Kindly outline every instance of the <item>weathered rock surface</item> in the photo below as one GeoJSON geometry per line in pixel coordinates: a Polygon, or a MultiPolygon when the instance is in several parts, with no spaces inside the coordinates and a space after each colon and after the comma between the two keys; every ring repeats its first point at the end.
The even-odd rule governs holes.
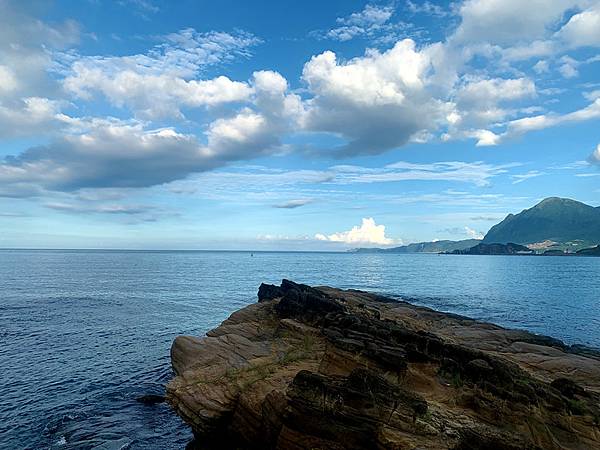
{"type": "Polygon", "coordinates": [[[171,349],[172,365],[177,375],[167,387],[167,400],[193,430],[196,437],[195,448],[286,449],[500,449],[600,449],[600,355],[590,349],[566,346],[557,340],[442,313],[359,291],[344,291],[324,287],[314,288],[284,280],[280,286],[260,285],[258,302],[238,311],[204,338],[178,336],[171,349]]]}

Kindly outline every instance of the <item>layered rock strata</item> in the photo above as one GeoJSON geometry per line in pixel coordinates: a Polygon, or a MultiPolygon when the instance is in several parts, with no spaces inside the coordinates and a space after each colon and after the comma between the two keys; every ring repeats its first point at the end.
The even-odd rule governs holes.
{"type": "Polygon", "coordinates": [[[500,449],[600,449],[600,354],[584,347],[569,347],[556,340],[435,311],[361,291],[346,291],[325,287],[314,288],[284,280],[280,286],[260,285],[258,302],[232,314],[225,322],[202,338],[183,336],[176,338],[170,354],[176,376],[167,386],[167,400],[194,431],[196,448],[287,449],[500,449]]]}

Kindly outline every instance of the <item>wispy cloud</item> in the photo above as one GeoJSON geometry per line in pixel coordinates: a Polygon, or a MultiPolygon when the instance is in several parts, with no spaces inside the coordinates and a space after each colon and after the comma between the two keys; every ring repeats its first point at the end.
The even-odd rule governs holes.
{"type": "Polygon", "coordinates": [[[530,179],[542,176],[547,174],[545,172],[541,172],[536,170],[531,170],[533,171],[528,171],[527,173],[511,175],[511,177],[513,180],[513,184],[518,184],[530,179]]]}
{"type": "Polygon", "coordinates": [[[290,200],[273,206],[276,208],[285,209],[293,209],[301,207],[311,203],[315,200],[311,199],[293,199],[295,200],[290,200]]]}
{"type": "Polygon", "coordinates": [[[340,17],[336,19],[337,26],[327,30],[316,30],[311,33],[312,36],[323,39],[329,39],[343,42],[358,38],[368,39],[377,43],[392,43],[399,39],[402,34],[406,34],[410,31],[414,34],[418,34],[413,25],[402,21],[393,21],[392,18],[395,12],[395,8],[389,5],[385,6],[372,4],[367,4],[363,10],[355,12],[345,17],[340,17]]]}
{"type": "Polygon", "coordinates": [[[453,14],[453,8],[447,9],[437,4],[427,0],[425,1],[414,2],[410,0],[406,0],[406,6],[409,11],[414,14],[423,14],[436,17],[441,18],[449,16],[453,14]]]}
{"type": "Polygon", "coordinates": [[[455,236],[460,238],[479,239],[483,239],[484,233],[480,231],[477,231],[472,228],[468,226],[461,227],[456,227],[448,228],[438,231],[441,233],[450,234],[448,235],[455,236]]]}
{"type": "Polygon", "coordinates": [[[375,183],[417,180],[424,181],[453,181],[469,183],[479,186],[488,186],[492,178],[508,173],[509,169],[520,166],[520,163],[513,163],[497,165],[488,164],[481,161],[475,162],[468,162],[452,161],[422,164],[400,161],[381,168],[369,168],[353,166],[336,166],[332,168],[336,173],[335,182],[342,183],[375,183]]]}

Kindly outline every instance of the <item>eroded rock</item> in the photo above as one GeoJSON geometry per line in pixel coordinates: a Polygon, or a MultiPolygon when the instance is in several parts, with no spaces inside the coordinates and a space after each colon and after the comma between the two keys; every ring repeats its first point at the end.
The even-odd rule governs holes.
{"type": "Polygon", "coordinates": [[[600,360],[594,352],[572,349],[558,341],[438,312],[363,292],[311,287],[284,280],[280,286],[260,285],[259,302],[237,312],[204,338],[178,337],[170,353],[177,377],[167,386],[167,399],[177,412],[193,429],[199,448],[298,449],[600,449],[600,360]]]}

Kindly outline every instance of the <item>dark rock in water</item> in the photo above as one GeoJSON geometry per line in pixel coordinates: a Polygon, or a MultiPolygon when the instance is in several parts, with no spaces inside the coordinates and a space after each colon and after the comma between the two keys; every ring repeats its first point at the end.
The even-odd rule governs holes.
{"type": "Polygon", "coordinates": [[[563,450],[600,449],[600,355],[591,350],[570,347],[557,340],[516,330],[510,330],[455,315],[445,314],[360,291],[344,291],[323,287],[316,288],[284,280],[280,286],[260,285],[260,302],[238,311],[203,339],[179,336],[170,351],[176,376],[167,386],[167,399],[176,411],[191,427],[202,448],[306,450],[411,449],[482,450],[559,449],[563,450]]]}
{"type": "Polygon", "coordinates": [[[138,402],[147,405],[155,405],[161,403],[162,403],[166,400],[164,395],[160,395],[152,394],[148,394],[139,397],[135,400],[138,402]]]}
{"type": "Polygon", "coordinates": [[[258,293],[258,301],[260,302],[270,300],[281,297],[283,294],[283,290],[278,286],[262,283],[259,288],[258,293]]]}
{"type": "Polygon", "coordinates": [[[282,281],[281,289],[284,293],[280,301],[274,308],[282,318],[288,318],[303,317],[307,319],[319,321],[328,313],[343,312],[344,309],[342,305],[316,289],[302,284],[297,284],[287,280],[282,281]]]}

